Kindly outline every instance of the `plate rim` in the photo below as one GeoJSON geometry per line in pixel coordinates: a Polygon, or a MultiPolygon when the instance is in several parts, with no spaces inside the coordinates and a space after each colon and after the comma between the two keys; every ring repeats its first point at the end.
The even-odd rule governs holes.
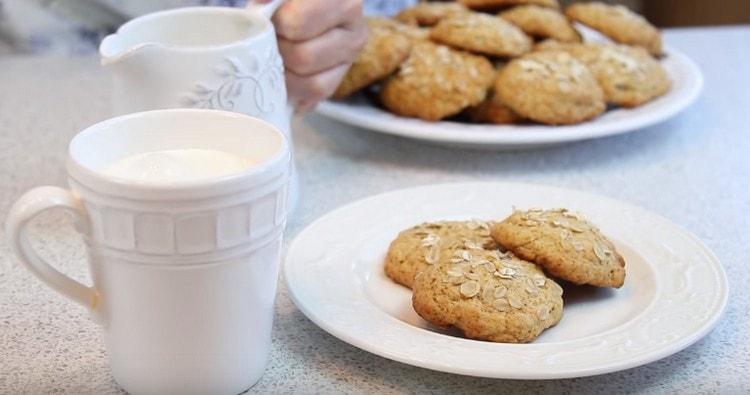
{"type": "MultiPolygon", "coordinates": [[[[290,298],[298,309],[312,322],[329,334],[357,348],[391,360],[436,371],[478,377],[505,379],[538,380],[560,379],[593,376],[625,370],[651,363],[681,351],[694,344],[713,330],[721,319],[727,307],[729,291],[726,273],[716,255],[696,236],[681,226],[658,214],[627,202],[591,192],[531,183],[479,181],[479,182],[437,183],[388,191],[354,201],[329,211],[308,224],[299,232],[286,250],[282,270],[284,281],[290,298]],[[314,225],[354,206],[365,205],[370,201],[379,199],[386,195],[395,194],[434,187],[481,187],[486,185],[521,186],[528,188],[547,188],[565,192],[587,195],[613,203],[624,205],[667,224],[682,236],[687,238],[705,253],[717,275],[720,295],[717,307],[701,327],[689,335],[681,338],[677,342],[647,353],[644,357],[636,357],[603,365],[572,371],[551,372],[537,371],[533,374],[500,372],[488,370],[480,371],[476,369],[453,365],[449,366],[435,362],[404,357],[391,351],[381,345],[365,342],[329,324],[308,307],[305,301],[300,300],[287,273],[292,262],[292,254],[314,225]]],[[[381,310],[383,314],[396,324],[424,331],[429,335],[444,336],[403,322],[381,310]]],[[[582,340],[596,335],[590,335],[582,338],[556,342],[557,344],[582,340]]],[[[493,343],[488,343],[494,346],[518,347],[520,345],[493,343]]],[[[456,340],[474,342],[476,341],[457,337],[456,340]]],[[[535,346],[531,343],[523,346],[535,346]]]]}
{"type": "MultiPolygon", "coordinates": [[[[703,74],[697,64],[682,52],[668,46],[664,50],[682,69],[686,70],[687,81],[685,94],[672,98],[670,105],[661,111],[642,114],[632,120],[627,119],[628,124],[624,127],[620,125],[621,121],[598,125],[594,121],[573,125],[554,126],[534,125],[530,127],[544,130],[524,131],[513,125],[493,125],[461,123],[445,121],[433,123],[383,112],[396,118],[394,122],[378,123],[371,122],[371,115],[362,115],[350,110],[341,110],[343,104],[330,101],[321,102],[316,108],[315,112],[338,122],[366,130],[370,132],[387,134],[422,141],[448,145],[499,148],[559,144],[605,137],[634,132],[671,119],[689,107],[699,98],[705,83],[703,74]],[[441,129],[448,125],[457,129],[448,133],[441,129]],[[475,130],[457,132],[459,128],[475,130]],[[414,123],[406,126],[401,122],[414,123]]],[[[630,111],[622,108],[617,111],[630,111]]],[[[648,106],[653,103],[647,103],[643,106],[648,106]]]]}

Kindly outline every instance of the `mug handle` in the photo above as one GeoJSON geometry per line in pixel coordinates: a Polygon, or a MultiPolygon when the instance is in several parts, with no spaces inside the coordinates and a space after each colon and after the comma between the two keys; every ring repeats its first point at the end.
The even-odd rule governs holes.
{"type": "Polygon", "coordinates": [[[256,1],[251,0],[247,5],[246,9],[252,13],[255,13],[264,17],[270,19],[278,9],[284,2],[286,0],[273,0],[269,2],[265,3],[261,3],[256,0],[256,1]]]}
{"type": "Polygon", "coordinates": [[[27,227],[31,220],[46,211],[55,208],[64,208],[75,215],[77,225],[84,225],[88,224],[81,200],[68,190],[56,187],[38,187],[27,192],[13,205],[7,217],[6,230],[11,248],[22,264],[33,274],[54,290],[91,310],[95,309],[98,303],[98,293],[95,288],[86,286],[70,278],[51,266],[34,251],[27,237],[27,227]]]}

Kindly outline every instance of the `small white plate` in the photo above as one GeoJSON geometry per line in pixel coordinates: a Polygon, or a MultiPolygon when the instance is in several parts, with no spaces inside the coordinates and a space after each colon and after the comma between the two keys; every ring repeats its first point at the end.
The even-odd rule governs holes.
{"type": "Polygon", "coordinates": [[[286,283],[297,307],[310,319],[329,333],[355,346],[381,356],[412,365],[447,372],[484,377],[518,379],[546,379],[588,376],[628,369],[660,359],[686,348],[708,333],[720,318],[727,300],[727,282],[722,267],[713,254],[693,235],[664,219],[639,208],[608,198],[581,192],[541,186],[505,183],[468,183],[420,187],[378,195],[338,209],[317,220],[300,233],[289,249],[284,266],[286,283]],[[388,280],[383,273],[383,262],[390,241],[402,230],[424,221],[460,219],[499,219],[509,215],[514,205],[520,208],[537,207],[562,207],[581,212],[599,226],[615,243],[627,262],[626,285],[618,291],[583,287],[565,289],[563,320],[531,344],[500,344],[466,339],[433,327],[416,315],[411,306],[411,291],[388,280]]]}
{"type": "Polygon", "coordinates": [[[361,94],[345,101],[328,101],[320,104],[317,108],[318,113],[344,123],[378,132],[411,138],[449,146],[493,149],[530,148],[596,138],[634,131],[662,122],[674,116],[694,102],[703,87],[702,74],[693,61],[677,50],[666,48],[667,56],[661,61],[673,82],[672,90],[664,96],[642,106],[631,109],[618,108],[610,110],[595,120],[575,125],[564,126],[526,125],[496,125],[474,124],[444,121],[440,122],[430,122],[395,115],[375,106],[361,94]]]}

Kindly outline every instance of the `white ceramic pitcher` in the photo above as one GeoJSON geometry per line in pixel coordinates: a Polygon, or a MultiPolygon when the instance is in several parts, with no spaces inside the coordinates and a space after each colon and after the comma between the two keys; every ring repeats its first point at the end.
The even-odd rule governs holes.
{"type": "Polygon", "coordinates": [[[283,1],[277,0],[263,5],[253,5],[245,9],[222,7],[187,7],[153,13],[132,20],[120,27],[116,33],[105,38],[100,47],[101,63],[110,69],[114,78],[114,104],[115,116],[147,110],[174,108],[204,108],[240,112],[272,123],[289,137],[290,111],[287,102],[283,63],[279,54],[275,32],[269,18],[283,1]]]}
{"type": "MultiPolygon", "coordinates": [[[[247,8],[213,7],[187,7],[152,13],[132,20],[120,27],[116,33],[105,38],[100,45],[101,64],[111,70],[114,82],[113,90],[114,114],[121,115],[150,110],[178,108],[197,108],[223,110],[246,114],[271,123],[284,133],[293,151],[291,128],[292,106],[288,104],[284,75],[283,61],[279,53],[275,30],[269,19],[285,0],[275,0],[266,4],[251,3],[247,8]]],[[[295,208],[298,194],[297,172],[293,165],[290,181],[289,202],[290,213],[295,208]]]]}

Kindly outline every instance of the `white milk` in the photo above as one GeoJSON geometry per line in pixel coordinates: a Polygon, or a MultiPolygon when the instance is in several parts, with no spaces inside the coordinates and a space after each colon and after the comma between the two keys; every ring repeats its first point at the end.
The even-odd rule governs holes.
{"type": "Polygon", "coordinates": [[[134,155],[118,160],[107,167],[103,172],[108,176],[141,182],[154,183],[177,183],[223,177],[244,171],[253,165],[253,161],[243,157],[222,151],[203,149],[180,149],[149,152],[134,155]]]}

